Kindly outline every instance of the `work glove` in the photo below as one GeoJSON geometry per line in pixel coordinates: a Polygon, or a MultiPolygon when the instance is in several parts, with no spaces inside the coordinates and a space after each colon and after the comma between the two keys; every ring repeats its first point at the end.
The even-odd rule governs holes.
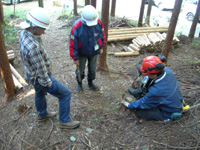
{"type": "Polygon", "coordinates": [[[48,88],[48,92],[51,93],[55,93],[53,92],[57,91],[57,87],[55,83],[52,83],[52,87],[50,88],[48,88]]]}
{"type": "Polygon", "coordinates": [[[128,108],[128,105],[131,104],[123,100],[121,102],[124,106],[128,108]]]}

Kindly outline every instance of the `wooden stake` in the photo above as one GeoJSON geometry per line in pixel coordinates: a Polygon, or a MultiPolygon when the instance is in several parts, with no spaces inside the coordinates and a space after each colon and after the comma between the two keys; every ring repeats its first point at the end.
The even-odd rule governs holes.
{"type": "Polygon", "coordinates": [[[23,86],[22,85],[12,73],[12,76],[14,83],[16,89],[19,90],[23,89],[23,86]]]}
{"type": "Polygon", "coordinates": [[[118,52],[113,55],[115,56],[132,56],[139,55],[139,52],[137,51],[133,51],[135,52],[118,52]]]}
{"type": "Polygon", "coordinates": [[[19,80],[20,83],[24,86],[28,85],[21,75],[16,71],[14,67],[10,64],[10,67],[11,71],[15,77],[19,80]]]}

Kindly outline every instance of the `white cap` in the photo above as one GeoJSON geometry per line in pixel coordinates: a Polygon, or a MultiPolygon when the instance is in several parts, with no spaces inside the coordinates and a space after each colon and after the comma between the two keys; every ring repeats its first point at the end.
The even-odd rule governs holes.
{"type": "Polygon", "coordinates": [[[83,20],[85,21],[88,26],[92,26],[97,25],[98,15],[98,14],[95,8],[91,5],[86,5],[83,9],[82,14],[83,15],[81,15],[83,20]]]}
{"type": "Polygon", "coordinates": [[[48,28],[50,22],[50,18],[47,12],[44,8],[38,7],[33,9],[27,14],[26,18],[27,18],[25,22],[21,22],[20,24],[21,28],[29,28],[31,26],[37,26],[42,28],[46,28],[44,29],[48,28]]]}

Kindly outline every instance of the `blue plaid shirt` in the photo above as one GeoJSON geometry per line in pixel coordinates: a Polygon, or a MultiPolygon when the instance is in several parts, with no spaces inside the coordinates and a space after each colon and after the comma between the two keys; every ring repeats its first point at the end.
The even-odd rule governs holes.
{"type": "Polygon", "coordinates": [[[48,56],[46,51],[43,46],[42,41],[40,36],[36,36],[34,35],[30,32],[26,30],[23,30],[20,34],[19,39],[20,47],[20,51],[21,57],[27,74],[28,73],[31,77],[33,79],[38,79],[38,81],[42,86],[49,87],[52,85],[52,82],[50,78],[49,79],[49,75],[51,72],[51,63],[48,56]]]}

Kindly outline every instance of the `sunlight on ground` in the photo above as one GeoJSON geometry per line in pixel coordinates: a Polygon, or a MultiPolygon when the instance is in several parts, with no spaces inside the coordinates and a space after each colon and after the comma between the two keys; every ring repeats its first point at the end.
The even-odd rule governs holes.
{"type": "Polygon", "coordinates": [[[19,101],[24,98],[28,97],[34,94],[35,94],[35,90],[34,89],[30,89],[30,90],[24,93],[19,93],[21,94],[17,95],[18,99],[17,101],[19,101]]]}

